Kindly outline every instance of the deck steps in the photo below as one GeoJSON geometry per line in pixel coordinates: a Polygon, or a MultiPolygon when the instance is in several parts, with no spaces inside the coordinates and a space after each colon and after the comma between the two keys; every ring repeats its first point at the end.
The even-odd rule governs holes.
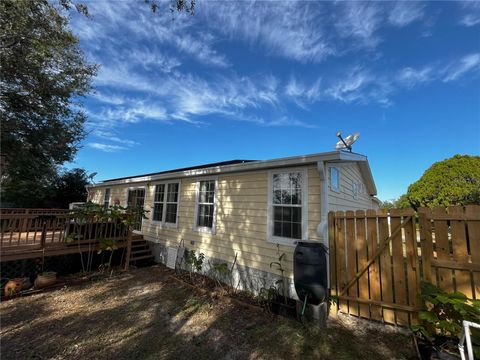
{"type": "Polygon", "coordinates": [[[143,264],[149,264],[154,261],[154,257],[146,241],[143,237],[143,235],[135,234],[132,238],[132,242],[129,263],[137,266],[140,265],[136,262],[140,262],[143,264]]]}

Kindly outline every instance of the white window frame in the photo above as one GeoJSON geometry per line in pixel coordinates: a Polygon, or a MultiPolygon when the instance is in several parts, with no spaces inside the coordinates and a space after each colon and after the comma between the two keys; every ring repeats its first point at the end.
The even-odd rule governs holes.
{"type": "Polygon", "coordinates": [[[130,187],[126,188],[125,205],[125,207],[128,207],[128,195],[130,190],[133,190],[144,189],[144,203],[143,208],[145,208],[146,202],[147,191],[146,186],[133,186],[135,187],[130,187]]]}
{"type": "Polygon", "coordinates": [[[216,234],[216,215],[217,211],[218,191],[218,176],[213,176],[211,177],[206,177],[197,179],[196,183],[195,204],[194,219],[193,226],[193,230],[196,231],[205,233],[216,234]],[[213,208],[213,215],[212,226],[211,228],[207,227],[203,227],[197,226],[198,211],[200,203],[199,204],[200,183],[204,181],[214,181],[215,183],[214,197],[213,208]]]}
{"type": "Polygon", "coordinates": [[[338,167],[334,166],[329,166],[329,181],[330,189],[335,192],[338,193],[342,192],[341,191],[340,187],[341,181],[340,176],[340,170],[338,167]],[[335,187],[332,181],[332,172],[333,168],[337,173],[337,186],[335,187]]]}
{"type": "MultiPolygon", "coordinates": [[[[144,189],[144,197],[143,208],[144,210],[146,205],[147,189],[145,185],[142,186],[135,186],[126,188],[125,197],[125,207],[128,207],[128,199],[129,191],[132,190],[144,189]]],[[[142,229],[144,228],[143,224],[145,219],[141,218],[140,230],[133,230],[133,232],[138,234],[142,234],[142,229]]]]}
{"type": "Polygon", "coordinates": [[[111,191],[112,190],[109,186],[108,188],[105,188],[103,196],[103,205],[102,203],[104,210],[105,208],[105,204],[108,203],[108,205],[106,209],[107,210],[109,209],[111,201],[111,196],[112,198],[111,191]],[[109,190],[109,194],[108,199],[106,199],[107,190],[109,190]]]}
{"type": "Polygon", "coordinates": [[[161,227],[176,228],[178,227],[179,219],[179,211],[181,192],[181,180],[170,180],[168,181],[156,182],[151,185],[153,185],[152,210],[152,214],[151,223],[156,225],[160,225],[161,227]],[[176,216],[175,223],[166,222],[167,204],[175,204],[175,202],[167,202],[168,188],[168,184],[178,184],[178,195],[176,204],[177,206],[177,211],[176,216]],[[155,200],[155,193],[157,185],[165,185],[164,192],[164,197],[162,202],[162,220],[153,220],[153,215],[155,200]]]}
{"type": "Polygon", "coordinates": [[[280,169],[270,170],[268,173],[268,186],[267,231],[267,241],[271,243],[291,246],[295,246],[298,241],[307,240],[308,238],[308,222],[309,218],[308,203],[308,172],[306,168],[282,168],[280,169]],[[274,216],[273,209],[274,211],[273,196],[273,178],[274,174],[289,173],[294,173],[292,172],[302,173],[302,179],[301,189],[302,193],[302,238],[298,239],[281,237],[273,235],[274,216]]]}

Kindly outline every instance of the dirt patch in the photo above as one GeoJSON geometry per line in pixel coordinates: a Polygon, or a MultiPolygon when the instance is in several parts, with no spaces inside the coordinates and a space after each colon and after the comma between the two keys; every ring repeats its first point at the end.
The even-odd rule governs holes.
{"type": "Polygon", "coordinates": [[[162,266],[138,269],[114,278],[4,302],[0,306],[2,327],[0,332],[2,359],[260,359],[272,359],[300,357],[326,359],[413,359],[415,354],[408,335],[376,328],[357,329],[360,325],[352,326],[337,319],[330,319],[328,330],[320,329],[252,310],[220,297],[215,298],[198,293],[170,278],[171,273],[162,266]]]}

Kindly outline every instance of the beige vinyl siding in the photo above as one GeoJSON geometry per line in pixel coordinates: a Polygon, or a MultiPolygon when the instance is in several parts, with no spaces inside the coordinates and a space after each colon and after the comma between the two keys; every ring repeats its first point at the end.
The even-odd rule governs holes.
{"type": "MultiPolygon", "coordinates": [[[[196,192],[197,183],[202,177],[174,179],[168,181],[180,181],[180,193],[178,211],[178,223],[176,228],[167,227],[144,219],[142,226],[142,232],[147,240],[158,242],[168,246],[177,246],[183,238],[187,248],[202,252],[207,256],[226,261],[233,262],[236,253],[238,254],[237,261],[240,265],[275,273],[270,267],[270,262],[278,260],[277,245],[267,241],[268,181],[269,172],[265,170],[241,173],[218,175],[218,182],[216,208],[216,228],[215,234],[204,233],[194,230],[195,220],[196,192]]],[[[316,166],[308,166],[308,173],[308,229],[308,237],[312,240],[320,240],[315,230],[320,221],[320,181],[316,166]]],[[[145,202],[145,209],[149,211],[147,217],[151,218],[155,186],[156,182],[152,182],[146,187],[145,202]]],[[[285,266],[289,276],[292,276],[292,260],[294,247],[279,245],[279,252],[287,254],[285,266]]],[[[111,186],[112,204],[115,198],[119,196],[122,206],[126,201],[127,186],[111,186]]],[[[100,195],[100,201],[104,201],[100,195]]]]}
{"type": "Polygon", "coordinates": [[[368,191],[358,165],[355,161],[350,163],[340,163],[330,164],[329,167],[336,167],[339,171],[340,188],[338,192],[331,189],[330,180],[330,171],[328,171],[329,205],[329,209],[332,211],[359,210],[376,208],[379,206],[373,201],[373,197],[368,194],[368,191]],[[355,182],[362,184],[363,191],[359,192],[356,200],[353,195],[353,183],[355,182]]]}

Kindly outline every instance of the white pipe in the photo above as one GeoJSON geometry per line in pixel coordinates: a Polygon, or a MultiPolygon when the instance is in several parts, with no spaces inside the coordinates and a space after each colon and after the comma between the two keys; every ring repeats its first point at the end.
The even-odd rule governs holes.
{"type": "Polygon", "coordinates": [[[474,327],[475,328],[480,329],[480,324],[464,320],[462,323],[463,327],[463,330],[461,338],[458,346],[462,360],[465,360],[464,343],[465,341],[467,345],[467,349],[468,359],[470,360],[474,360],[474,358],[472,344],[470,336],[470,327],[474,327]]]}
{"type": "MultiPolygon", "coordinates": [[[[316,229],[317,233],[325,247],[329,250],[328,231],[328,212],[329,208],[328,197],[328,176],[327,172],[326,161],[317,161],[317,170],[319,174],[320,181],[321,205],[321,220],[316,229]]],[[[327,286],[330,290],[330,267],[329,256],[328,252],[326,257],[327,269],[327,286]]]]}

